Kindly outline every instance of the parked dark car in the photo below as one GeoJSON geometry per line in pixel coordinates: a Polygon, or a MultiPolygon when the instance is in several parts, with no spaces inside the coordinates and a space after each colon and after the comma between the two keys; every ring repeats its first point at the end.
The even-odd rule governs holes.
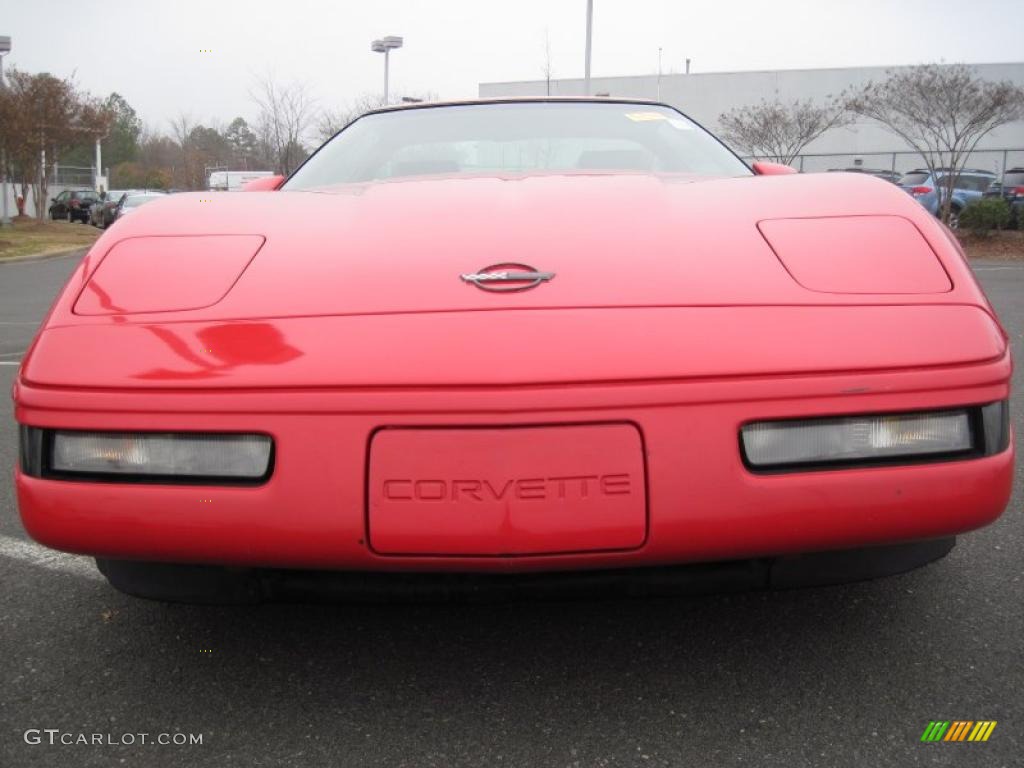
{"type": "Polygon", "coordinates": [[[113,223],[119,203],[129,194],[133,194],[135,190],[108,190],[90,207],[89,221],[92,225],[101,228],[105,228],[113,223]]]}
{"type": "Polygon", "coordinates": [[[875,176],[895,184],[899,181],[901,174],[895,171],[883,169],[876,169],[860,167],[850,167],[846,168],[835,168],[829,169],[829,172],[841,172],[862,173],[875,176]]]}
{"type": "Polygon", "coordinates": [[[79,221],[86,224],[89,220],[89,210],[98,198],[97,193],[89,189],[67,190],[52,198],[49,210],[50,217],[54,220],[65,219],[71,222],[79,221]]]}
{"type": "Polygon", "coordinates": [[[1011,225],[1020,228],[1024,222],[1024,168],[1017,167],[1007,170],[1001,180],[993,182],[985,193],[985,197],[1001,197],[1010,205],[1011,217],[1011,225]]]}

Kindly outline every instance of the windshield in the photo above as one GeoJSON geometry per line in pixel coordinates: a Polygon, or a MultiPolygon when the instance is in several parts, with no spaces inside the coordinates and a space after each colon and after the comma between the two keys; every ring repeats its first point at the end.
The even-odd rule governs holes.
{"type": "Polygon", "coordinates": [[[1006,187],[1013,187],[1024,186],[1024,172],[1007,172],[1003,178],[1003,185],[1006,187]]]}
{"type": "Polygon", "coordinates": [[[301,167],[285,185],[285,189],[309,189],[338,184],[437,174],[522,174],[556,172],[623,171],[650,173],[680,173],[713,176],[750,176],[750,170],[716,139],[678,112],[663,106],[619,103],[526,102],[428,107],[377,113],[362,117],[334,137],[301,167]]]}

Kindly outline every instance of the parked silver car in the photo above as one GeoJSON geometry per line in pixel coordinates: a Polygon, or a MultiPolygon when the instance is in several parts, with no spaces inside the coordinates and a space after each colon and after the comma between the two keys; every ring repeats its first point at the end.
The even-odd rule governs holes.
{"type": "Polygon", "coordinates": [[[140,191],[138,192],[131,192],[124,195],[115,208],[112,223],[131,213],[139,207],[154,200],[166,197],[167,193],[160,191],[140,191]]]}

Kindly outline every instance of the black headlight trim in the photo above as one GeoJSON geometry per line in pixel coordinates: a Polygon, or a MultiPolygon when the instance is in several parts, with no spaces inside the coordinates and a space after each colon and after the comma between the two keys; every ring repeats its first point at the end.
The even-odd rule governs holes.
{"type": "Polygon", "coordinates": [[[42,476],[42,466],[44,435],[44,430],[26,425],[19,425],[19,461],[21,470],[25,475],[38,478],[42,476]]]}
{"type": "Polygon", "coordinates": [[[989,456],[1004,452],[1009,447],[1010,439],[1010,409],[1008,400],[1002,400],[982,406],[979,410],[982,424],[981,433],[983,437],[983,455],[989,456]]]}

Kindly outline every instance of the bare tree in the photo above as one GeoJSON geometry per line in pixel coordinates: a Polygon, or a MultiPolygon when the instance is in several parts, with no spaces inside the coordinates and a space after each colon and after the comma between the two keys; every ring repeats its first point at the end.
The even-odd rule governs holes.
{"type": "Polygon", "coordinates": [[[172,183],[176,186],[192,189],[190,169],[193,164],[191,160],[191,135],[197,123],[190,114],[180,111],[177,116],[169,121],[173,139],[178,148],[178,157],[171,168],[172,183]]]}
{"type": "Polygon", "coordinates": [[[381,94],[363,93],[345,107],[340,109],[322,111],[317,120],[317,132],[322,142],[326,141],[355,119],[367,112],[385,105],[381,94]]]}
{"type": "MultiPolygon", "coordinates": [[[[343,108],[332,110],[328,109],[320,112],[317,118],[316,131],[321,141],[326,141],[354,120],[367,112],[377,109],[385,105],[381,94],[363,93],[343,108]]],[[[434,102],[440,100],[436,92],[423,92],[412,95],[405,95],[403,99],[411,99],[417,102],[434,102]]]]}
{"type": "Polygon", "coordinates": [[[320,112],[316,120],[316,133],[321,142],[327,141],[350,122],[347,118],[347,110],[337,110],[325,109],[320,112]]]}
{"type": "Polygon", "coordinates": [[[541,69],[542,74],[544,75],[546,87],[546,95],[551,96],[552,63],[550,39],[549,31],[545,29],[544,41],[542,50],[543,54],[541,69]]]}
{"type": "Polygon", "coordinates": [[[189,142],[192,131],[197,123],[190,113],[180,112],[177,116],[169,121],[171,129],[172,136],[179,146],[186,147],[189,142]]]}
{"type": "Polygon", "coordinates": [[[183,173],[181,163],[181,149],[176,141],[147,125],[143,125],[140,133],[138,164],[133,167],[117,169],[122,179],[119,183],[120,187],[161,188],[170,188],[180,185],[183,173]]]}
{"type": "Polygon", "coordinates": [[[960,64],[949,65],[927,64],[887,72],[887,80],[877,83],[869,83],[850,97],[848,106],[853,112],[876,120],[911,146],[920,154],[932,176],[939,184],[940,213],[943,221],[949,222],[956,178],[980,140],[994,129],[1024,116],[1024,89],[1007,81],[993,82],[980,79],[970,67],[960,64]]]}
{"type": "Polygon", "coordinates": [[[303,143],[315,117],[314,102],[302,83],[280,84],[270,73],[259,81],[251,94],[258,105],[257,132],[259,137],[269,151],[277,172],[288,176],[306,156],[303,143]]]}
{"type": "Polygon", "coordinates": [[[771,101],[764,100],[754,107],[735,108],[719,116],[721,131],[725,141],[746,155],[790,165],[806,146],[829,130],[847,125],[851,122],[851,117],[842,101],[828,97],[824,103],[817,104],[811,100],[796,100],[784,103],[777,98],[771,101]]]}

